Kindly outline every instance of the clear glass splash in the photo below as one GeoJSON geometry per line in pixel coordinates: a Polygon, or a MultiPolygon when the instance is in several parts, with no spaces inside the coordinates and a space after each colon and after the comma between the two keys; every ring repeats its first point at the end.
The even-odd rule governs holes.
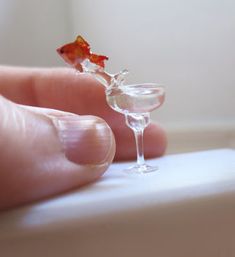
{"type": "Polygon", "coordinates": [[[145,83],[128,85],[124,84],[126,75],[129,71],[124,70],[116,74],[109,74],[101,67],[92,63],[87,59],[82,62],[83,71],[92,75],[105,86],[106,100],[110,107],[116,111],[125,115],[126,125],[133,130],[135,137],[137,153],[137,164],[129,168],[128,171],[140,174],[156,171],[158,168],[147,165],[144,158],[144,150],[143,137],[144,129],[150,124],[150,112],[151,112],[161,106],[164,101],[165,95],[164,87],[154,83],[145,83]]]}
{"type": "Polygon", "coordinates": [[[101,67],[91,62],[87,59],[85,59],[81,64],[84,72],[92,75],[103,85],[107,88],[108,88],[111,86],[118,86],[123,84],[125,77],[126,74],[128,74],[128,70],[126,70],[126,69],[116,74],[112,74],[108,73],[101,67]]]}

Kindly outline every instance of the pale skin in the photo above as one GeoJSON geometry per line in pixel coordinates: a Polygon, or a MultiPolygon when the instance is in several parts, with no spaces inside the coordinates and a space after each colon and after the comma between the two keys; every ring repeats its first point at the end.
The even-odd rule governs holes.
{"type": "MultiPolygon", "coordinates": [[[[83,74],[75,74],[74,70],[62,68],[40,69],[8,67],[0,67],[0,189],[0,210],[12,208],[56,195],[71,190],[78,188],[99,179],[113,161],[132,160],[136,158],[136,151],[134,139],[132,132],[125,124],[123,115],[117,113],[108,106],[105,99],[104,87],[91,76],[83,74]]],[[[166,135],[162,128],[156,123],[151,123],[147,128],[144,135],[145,147],[145,157],[150,158],[160,156],[166,151],[166,135]]]]}

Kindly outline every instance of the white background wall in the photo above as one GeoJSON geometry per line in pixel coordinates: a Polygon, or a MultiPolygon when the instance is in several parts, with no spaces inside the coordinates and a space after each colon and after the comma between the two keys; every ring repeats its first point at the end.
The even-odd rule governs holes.
{"type": "Polygon", "coordinates": [[[59,45],[74,39],[77,34],[81,34],[90,42],[96,52],[105,54],[111,57],[107,67],[112,73],[127,67],[130,71],[129,82],[157,82],[165,84],[167,92],[167,98],[164,106],[154,113],[153,117],[161,121],[166,128],[191,126],[214,125],[232,126],[235,120],[235,71],[235,1],[231,0],[117,0],[73,0],[69,1],[55,0],[40,1],[32,0],[0,0],[0,64],[39,66],[48,66],[63,65],[60,59],[56,56],[55,48],[59,45]]]}
{"type": "Polygon", "coordinates": [[[59,0],[49,0],[45,1],[33,0],[0,0],[0,64],[35,66],[53,66],[59,64],[55,48],[70,38],[72,29],[68,22],[69,20],[68,6],[67,1],[59,0]]]}

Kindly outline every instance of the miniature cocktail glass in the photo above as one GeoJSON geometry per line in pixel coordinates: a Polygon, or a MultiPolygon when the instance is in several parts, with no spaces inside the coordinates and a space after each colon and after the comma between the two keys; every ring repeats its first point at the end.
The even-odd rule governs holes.
{"type": "Polygon", "coordinates": [[[106,90],[106,98],[109,105],[112,109],[125,115],[126,125],[133,130],[135,138],[136,143],[137,157],[137,162],[134,166],[129,168],[128,171],[140,173],[144,173],[151,172],[157,170],[157,168],[146,164],[144,157],[144,150],[143,137],[144,129],[149,125],[150,121],[150,112],[156,109],[163,103],[165,94],[163,87],[157,84],[153,83],[145,83],[141,84],[129,85],[124,85],[117,87],[108,87],[106,90]]]}
{"type": "Polygon", "coordinates": [[[157,167],[146,164],[144,157],[144,148],[143,139],[144,129],[149,125],[150,121],[150,112],[151,112],[161,106],[164,101],[165,96],[165,92],[164,87],[155,83],[148,83],[136,84],[128,85],[124,84],[124,78],[127,73],[127,69],[115,75],[109,74],[99,67],[86,60],[83,63],[83,71],[91,74],[102,83],[105,87],[106,99],[109,106],[116,111],[123,114],[125,118],[127,126],[133,130],[135,138],[136,143],[137,155],[137,161],[136,165],[127,169],[128,171],[140,174],[152,172],[158,169],[157,167]]]}

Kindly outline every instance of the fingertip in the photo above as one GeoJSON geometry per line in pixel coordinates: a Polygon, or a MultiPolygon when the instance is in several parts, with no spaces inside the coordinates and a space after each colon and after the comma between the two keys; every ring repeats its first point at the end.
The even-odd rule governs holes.
{"type": "Polygon", "coordinates": [[[88,115],[81,116],[69,114],[70,115],[64,115],[54,116],[52,119],[58,132],[59,137],[62,144],[63,149],[68,160],[69,160],[80,165],[86,165],[88,164],[97,165],[109,162],[112,160],[114,153],[114,140],[111,129],[106,122],[102,119],[94,116],[88,115]]]}
{"type": "Polygon", "coordinates": [[[0,148],[3,154],[0,159],[0,184],[1,188],[0,201],[0,209],[7,209],[23,204],[53,196],[77,188],[94,181],[101,177],[103,173],[107,170],[113,159],[115,150],[115,142],[111,130],[104,120],[93,116],[84,117],[69,113],[53,110],[30,107],[19,106],[4,99],[7,103],[2,105],[6,110],[6,119],[0,127],[0,137],[5,139],[0,141],[0,148]],[[59,118],[59,127],[55,126],[54,120],[59,118]],[[6,104],[10,107],[5,108],[6,104]]]}
{"type": "Polygon", "coordinates": [[[167,138],[165,130],[157,123],[155,122],[153,122],[146,128],[144,136],[145,150],[145,154],[146,158],[150,158],[159,157],[163,155],[164,155],[165,152],[167,147],[167,138]]]}

